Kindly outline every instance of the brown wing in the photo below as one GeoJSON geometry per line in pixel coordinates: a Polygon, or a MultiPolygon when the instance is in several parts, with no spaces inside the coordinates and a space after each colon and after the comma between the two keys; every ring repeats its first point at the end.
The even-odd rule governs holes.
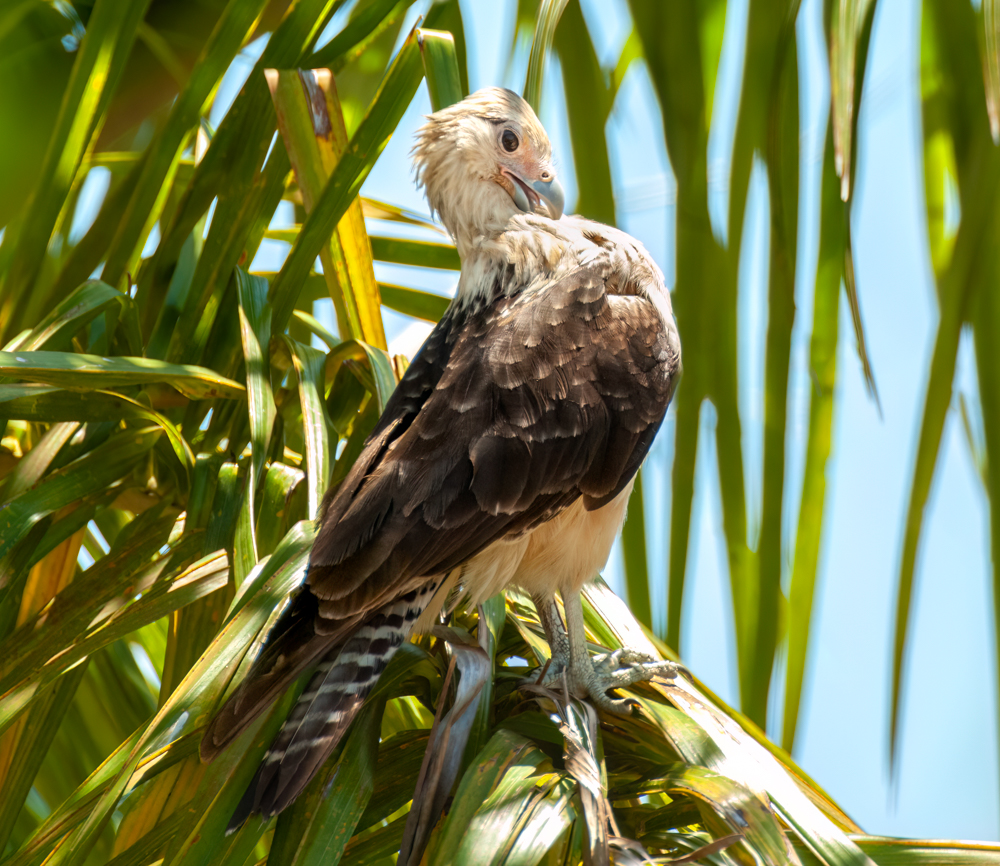
{"type": "Polygon", "coordinates": [[[250,676],[244,696],[236,695],[210,729],[201,753],[207,758],[222,748],[310,663],[361,623],[364,616],[418,586],[426,577],[448,572],[502,536],[526,532],[583,496],[586,507],[597,508],[614,498],[637,471],[663,418],[679,373],[679,342],[672,322],[664,322],[651,302],[637,295],[607,295],[605,284],[611,274],[608,265],[594,264],[544,287],[501,298],[467,313],[453,306],[432,333],[394,393],[352,471],[327,502],[305,582],[271,635],[250,676]]]}
{"type": "Polygon", "coordinates": [[[640,296],[608,296],[605,291],[605,268],[593,265],[541,289],[502,299],[464,318],[453,312],[434,334],[400,386],[353,472],[331,501],[311,556],[308,586],[319,601],[317,631],[397,594],[410,579],[442,573],[464,562],[498,538],[531,529],[583,495],[588,508],[601,507],[624,488],[644,458],[667,407],[679,367],[679,345],[672,324],[665,325],[651,303],[640,296]]]}

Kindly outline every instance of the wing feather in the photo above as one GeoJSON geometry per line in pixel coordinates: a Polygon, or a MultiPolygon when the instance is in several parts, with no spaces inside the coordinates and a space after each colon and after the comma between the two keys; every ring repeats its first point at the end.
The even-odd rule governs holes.
{"type": "Polygon", "coordinates": [[[335,496],[322,529],[311,562],[308,584],[324,600],[346,600],[371,580],[380,585],[443,572],[467,560],[501,536],[531,529],[583,495],[587,507],[597,507],[624,489],[646,454],[671,397],[680,360],[673,323],[664,321],[653,303],[638,294],[612,296],[606,292],[610,265],[602,259],[542,288],[499,299],[465,315],[453,305],[413,364],[380,423],[381,431],[392,431],[392,442],[380,446],[378,429],[367,449],[380,451],[335,496]]]}

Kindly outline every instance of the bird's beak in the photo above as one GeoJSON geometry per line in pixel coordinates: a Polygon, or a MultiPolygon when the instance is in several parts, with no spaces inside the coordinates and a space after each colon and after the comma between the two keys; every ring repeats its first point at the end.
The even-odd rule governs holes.
{"type": "Polygon", "coordinates": [[[533,213],[540,200],[545,200],[550,218],[557,220],[563,215],[564,202],[564,193],[563,189],[555,177],[548,181],[537,180],[533,181],[526,180],[511,170],[504,168],[504,172],[513,182],[513,201],[520,210],[527,213],[533,213]]]}
{"type": "Polygon", "coordinates": [[[565,196],[562,186],[554,176],[549,182],[536,181],[530,185],[538,194],[547,203],[551,218],[555,220],[559,220],[563,213],[565,196]]]}

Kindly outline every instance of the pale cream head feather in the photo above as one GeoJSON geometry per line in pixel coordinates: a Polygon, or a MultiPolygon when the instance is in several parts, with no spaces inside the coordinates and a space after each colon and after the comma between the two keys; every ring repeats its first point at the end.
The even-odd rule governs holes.
{"type": "Polygon", "coordinates": [[[562,215],[563,195],[555,178],[550,141],[531,106],[515,93],[504,88],[490,87],[479,90],[460,102],[428,116],[427,122],[418,130],[412,154],[417,183],[423,187],[432,211],[436,212],[458,244],[460,251],[476,237],[503,230],[516,215],[529,212],[557,219],[562,215]]]}

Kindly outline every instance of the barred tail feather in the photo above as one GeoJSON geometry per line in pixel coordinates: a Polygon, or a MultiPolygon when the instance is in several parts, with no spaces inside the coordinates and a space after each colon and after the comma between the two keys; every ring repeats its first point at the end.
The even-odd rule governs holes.
{"type": "MultiPolygon", "coordinates": [[[[246,677],[211,720],[200,744],[201,760],[211,762],[272,705],[277,698],[307,669],[347,637],[336,633],[319,635],[314,632],[313,623],[318,607],[318,599],[304,586],[294,597],[269,634],[259,655],[254,661],[246,677]]],[[[353,624],[345,623],[348,628],[353,624]]]]}
{"type": "Polygon", "coordinates": [[[433,595],[437,583],[430,583],[395,600],[367,619],[347,639],[324,656],[271,747],[231,818],[226,833],[233,833],[253,812],[268,817],[278,814],[295,800],[336,747],[398,647],[408,638],[414,624],[433,595]]]}

